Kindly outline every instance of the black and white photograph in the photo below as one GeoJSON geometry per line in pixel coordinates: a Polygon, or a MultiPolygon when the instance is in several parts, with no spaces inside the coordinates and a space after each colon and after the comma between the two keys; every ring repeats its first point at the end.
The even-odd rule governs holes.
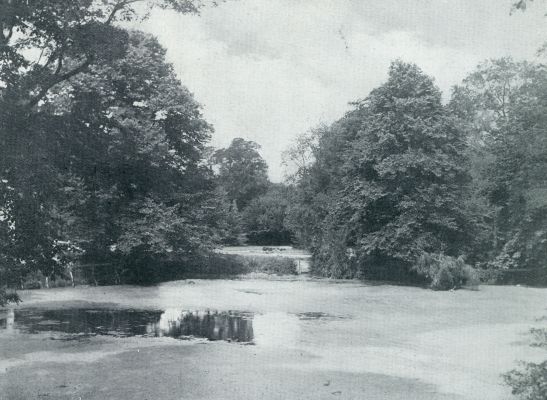
{"type": "Polygon", "coordinates": [[[547,0],[0,0],[0,400],[547,400],[547,0]]]}

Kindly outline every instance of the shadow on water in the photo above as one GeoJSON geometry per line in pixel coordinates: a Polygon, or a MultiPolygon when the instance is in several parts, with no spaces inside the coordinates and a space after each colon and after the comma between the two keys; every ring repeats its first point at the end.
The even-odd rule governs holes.
{"type": "Polygon", "coordinates": [[[119,310],[79,308],[73,309],[58,309],[54,310],[34,309],[9,310],[5,315],[0,314],[0,329],[5,332],[22,333],[56,332],[78,337],[84,336],[103,335],[121,337],[141,336],[146,337],[170,337],[182,339],[203,338],[213,341],[221,340],[233,342],[252,343],[254,337],[251,313],[231,311],[224,312],[167,310],[163,311],[143,310],[119,310]]]}

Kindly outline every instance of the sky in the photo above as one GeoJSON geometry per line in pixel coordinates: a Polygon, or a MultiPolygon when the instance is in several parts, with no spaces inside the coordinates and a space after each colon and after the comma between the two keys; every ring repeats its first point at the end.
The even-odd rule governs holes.
{"type": "Polygon", "coordinates": [[[170,11],[154,10],[149,19],[138,23],[135,27],[155,35],[167,49],[167,56],[181,81],[203,106],[204,117],[215,129],[211,144],[217,147],[227,147],[235,136],[255,141],[262,146],[261,153],[269,165],[270,178],[277,183],[283,179],[282,154],[298,135],[321,124],[329,124],[342,117],[350,107],[349,103],[366,97],[369,92],[386,80],[390,62],[397,59],[416,63],[428,74],[434,77],[446,100],[450,95],[450,88],[458,83],[482,61],[489,58],[511,56],[518,60],[536,60],[536,51],[547,39],[547,20],[544,3],[537,1],[524,13],[518,12],[510,15],[512,0],[230,0],[215,7],[204,9],[200,16],[176,14],[170,11]]]}

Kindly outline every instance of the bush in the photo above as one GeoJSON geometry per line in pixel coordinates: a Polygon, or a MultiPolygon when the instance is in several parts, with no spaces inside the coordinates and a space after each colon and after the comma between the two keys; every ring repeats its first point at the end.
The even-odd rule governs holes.
{"type": "Polygon", "coordinates": [[[413,268],[418,274],[425,277],[430,283],[430,287],[435,290],[445,290],[456,289],[464,287],[477,289],[480,282],[479,274],[477,270],[466,264],[461,257],[456,258],[442,254],[432,254],[426,253],[421,256],[413,268]]]}
{"type": "MultiPolygon", "coordinates": [[[[511,386],[513,394],[518,396],[523,400],[542,400],[547,399],[547,360],[538,364],[534,363],[521,362],[521,368],[513,370],[503,375],[506,384],[511,386]]],[[[530,332],[533,337],[531,345],[533,347],[547,348],[547,329],[543,328],[532,328],[530,332]]]]}
{"type": "Polygon", "coordinates": [[[260,272],[269,274],[286,275],[288,274],[291,275],[297,274],[297,266],[295,260],[285,257],[251,257],[247,258],[241,257],[243,261],[248,263],[249,272],[260,272]]]}
{"type": "Polygon", "coordinates": [[[522,368],[513,370],[503,376],[505,381],[512,389],[512,393],[524,400],[543,400],[547,399],[547,361],[538,364],[534,363],[522,363],[522,368]]]}
{"type": "Polygon", "coordinates": [[[0,287],[0,307],[2,307],[8,304],[9,303],[13,303],[17,304],[21,301],[17,293],[13,292],[8,292],[4,289],[0,287]]]}
{"type": "Polygon", "coordinates": [[[237,275],[257,272],[280,275],[297,273],[297,268],[296,263],[293,259],[285,257],[258,256],[250,257],[237,255],[217,254],[209,257],[205,265],[201,268],[201,272],[205,274],[222,276],[231,275],[237,275]]]}
{"type": "Polygon", "coordinates": [[[170,274],[164,274],[164,278],[171,280],[192,277],[216,278],[231,277],[255,272],[280,275],[293,274],[297,274],[297,266],[295,260],[286,257],[256,256],[251,257],[232,254],[225,254],[213,253],[203,258],[183,265],[173,265],[170,274]]]}

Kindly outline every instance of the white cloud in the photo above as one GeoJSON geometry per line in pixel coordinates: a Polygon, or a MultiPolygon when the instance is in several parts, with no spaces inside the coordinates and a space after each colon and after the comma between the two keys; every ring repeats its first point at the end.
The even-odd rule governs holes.
{"type": "Polygon", "coordinates": [[[181,80],[204,106],[205,118],[215,126],[214,145],[225,146],[235,137],[242,137],[256,141],[263,146],[262,153],[268,162],[272,179],[281,179],[280,154],[296,135],[322,122],[331,122],[340,117],[348,108],[348,102],[364,97],[385,79],[390,61],[397,58],[415,62],[433,77],[444,92],[457,83],[483,59],[502,56],[531,57],[547,35],[541,10],[531,10],[524,14],[509,16],[511,0],[459,1],[405,0],[366,1],[338,0],[242,0],[227,2],[216,8],[204,10],[200,17],[179,15],[159,10],[138,27],[157,35],[168,50],[168,56],[181,80]]]}

